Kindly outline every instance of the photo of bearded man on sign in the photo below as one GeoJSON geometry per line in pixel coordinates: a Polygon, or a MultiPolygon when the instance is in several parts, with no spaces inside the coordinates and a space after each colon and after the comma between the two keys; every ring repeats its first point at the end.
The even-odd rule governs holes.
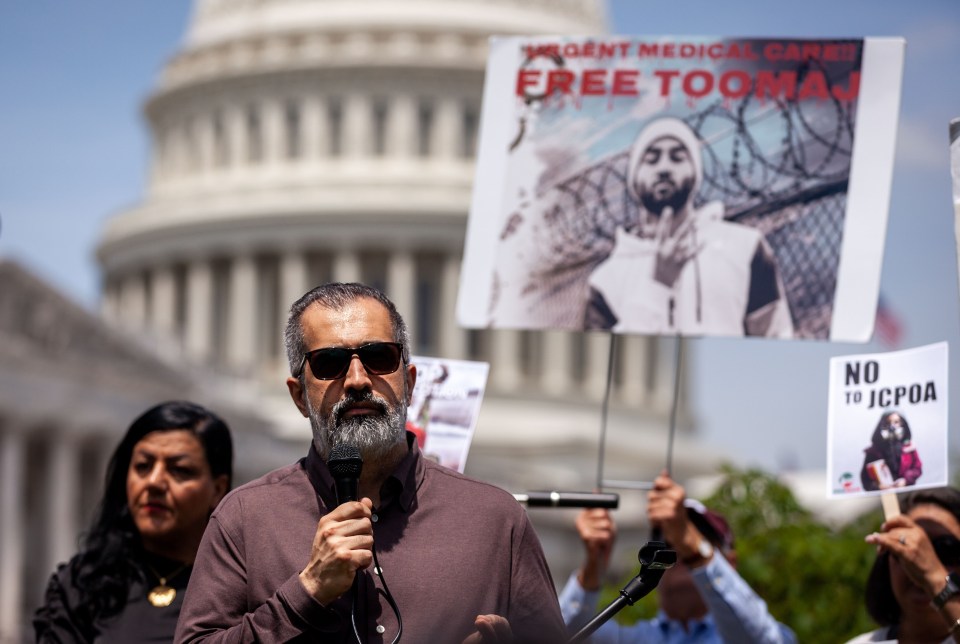
{"type": "Polygon", "coordinates": [[[589,276],[589,297],[583,328],[645,333],[740,336],[744,335],[789,338],[793,336],[793,325],[776,260],[762,233],[754,228],[725,220],[723,203],[715,200],[698,206],[695,199],[703,178],[702,142],[692,128],[681,119],[666,117],[652,121],[640,132],[630,151],[626,186],[630,197],[638,204],[638,218],[630,226],[617,228],[613,249],[589,276]]]}

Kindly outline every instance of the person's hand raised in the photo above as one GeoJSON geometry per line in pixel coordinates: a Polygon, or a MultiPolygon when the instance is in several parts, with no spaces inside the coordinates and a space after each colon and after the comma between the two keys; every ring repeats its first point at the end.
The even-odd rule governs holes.
{"type": "Polygon", "coordinates": [[[586,551],[586,559],[578,575],[578,581],[585,590],[599,590],[601,580],[608,567],[611,553],[616,539],[616,526],[610,514],[606,509],[598,508],[581,510],[576,520],[577,529],[586,551]]]}
{"type": "Polygon", "coordinates": [[[697,244],[694,219],[688,216],[674,231],[674,222],[675,214],[673,208],[667,206],[661,213],[657,228],[656,241],[657,252],[654,276],[655,280],[668,287],[672,288],[687,262],[697,254],[702,248],[702,244],[697,244]]]}

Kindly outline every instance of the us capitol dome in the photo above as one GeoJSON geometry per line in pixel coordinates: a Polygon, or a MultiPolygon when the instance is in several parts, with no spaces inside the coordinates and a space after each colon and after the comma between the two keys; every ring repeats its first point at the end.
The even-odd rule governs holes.
{"type": "MultiPolygon", "coordinates": [[[[606,385],[610,334],[592,333],[467,330],[457,327],[454,314],[474,166],[488,37],[494,34],[598,34],[606,31],[605,5],[596,0],[198,0],[183,43],[164,68],[143,108],[153,142],[149,181],[142,202],[106,220],[97,252],[103,275],[102,313],[111,324],[141,338],[176,363],[197,371],[263,419],[263,433],[303,455],[311,430],[289,399],[284,382],[288,374],[281,334],[290,305],[311,287],[329,281],[360,281],[384,289],[410,325],[414,355],[489,361],[492,373],[465,472],[517,492],[540,489],[587,490],[595,487],[601,407],[606,385]]],[[[605,466],[608,478],[651,481],[664,463],[675,373],[674,341],[625,335],[617,341],[605,466]]],[[[556,575],[566,574],[581,556],[569,511],[531,512],[556,575]]],[[[681,430],[674,462],[677,476],[702,472],[714,459],[681,430]]],[[[642,497],[623,500],[624,512],[639,519],[642,497]]],[[[625,526],[619,543],[634,549],[643,541],[625,526]]],[[[681,403],[680,426],[685,431],[693,422],[681,403]]],[[[237,454],[240,460],[257,459],[257,454],[237,454]]]]}

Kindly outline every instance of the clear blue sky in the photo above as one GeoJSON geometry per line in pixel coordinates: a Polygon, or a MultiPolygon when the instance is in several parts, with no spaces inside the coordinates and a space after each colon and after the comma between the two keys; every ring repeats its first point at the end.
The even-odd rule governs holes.
{"type": "MultiPolygon", "coordinates": [[[[92,253],[103,219],[137,201],[142,194],[149,147],[139,110],[164,61],[180,44],[190,7],[186,0],[101,0],[86,3],[35,0],[0,4],[0,255],[16,258],[85,305],[96,307],[100,281],[92,253]]],[[[800,3],[690,0],[670,2],[614,0],[611,4],[612,31],[627,34],[847,37],[902,34],[908,41],[904,89],[882,288],[890,304],[905,319],[907,347],[948,339],[960,351],[956,252],[950,184],[947,122],[960,114],[960,1],[930,0],[910,3],[892,0],[808,0],[800,3]]],[[[753,340],[698,340],[690,343],[693,365],[689,389],[705,436],[744,458],[771,466],[791,462],[810,467],[824,466],[827,359],[832,355],[876,351],[878,346],[753,340]]]]}

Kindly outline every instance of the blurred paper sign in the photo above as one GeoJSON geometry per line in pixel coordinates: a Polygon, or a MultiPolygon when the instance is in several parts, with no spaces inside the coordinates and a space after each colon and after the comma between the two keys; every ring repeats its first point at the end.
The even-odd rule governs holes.
{"type": "Polygon", "coordinates": [[[948,344],[941,343],[896,352],[835,357],[830,360],[828,417],[827,494],[832,497],[865,496],[920,488],[945,486],[948,481],[947,452],[948,422],[948,344]]]}
{"type": "Polygon", "coordinates": [[[426,457],[452,469],[463,472],[476,425],[485,388],[489,369],[489,363],[416,356],[412,356],[411,361],[417,368],[417,378],[408,412],[406,428],[416,435],[421,450],[426,457]]]}
{"type": "Polygon", "coordinates": [[[951,170],[955,219],[955,235],[957,243],[958,257],[958,273],[960,273],[960,118],[954,118],[949,125],[950,149],[951,170]]]}

